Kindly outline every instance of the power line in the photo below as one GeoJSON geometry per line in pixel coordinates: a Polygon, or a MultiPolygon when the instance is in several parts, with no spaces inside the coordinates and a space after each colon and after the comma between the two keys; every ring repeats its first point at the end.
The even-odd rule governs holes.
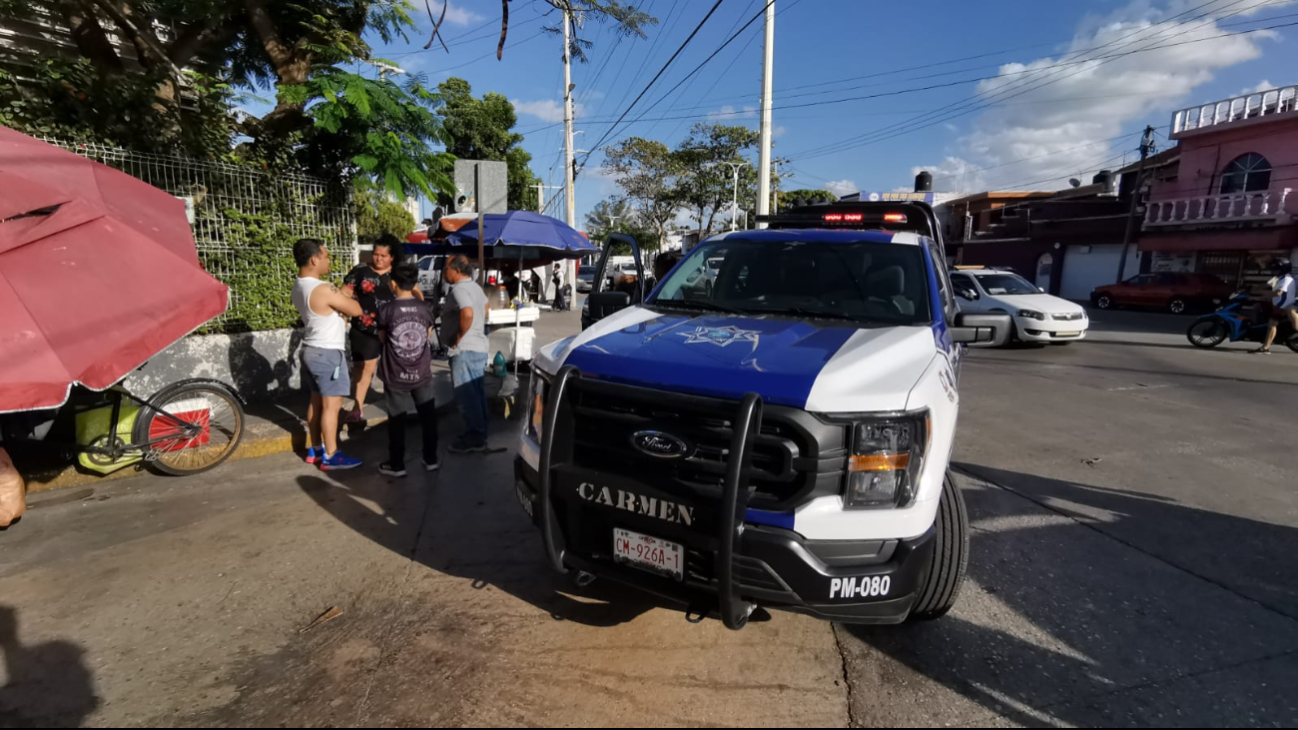
{"type": "MultiPolygon", "coordinates": [[[[1156,44],[1121,53],[1111,54],[1094,66],[1084,67],[1070,75],[1051,79],[1042,78],[1026,81],[1018,86],[1011,85],[990,95],[974,95],[961,104],[936,110],[912,119],[890,125],[871,132],[818,147],[795,156],[807,159],[838,153],[901,136],[954,118],[985,109],[1000,103],[996,98],[1009,99],[1059,82],[1083,72],[1127,56],[1148,51],[1297,25],[1298,23],[1288,23],[1174,43],[1156,44]],[[933,115],[944,115],[920,125],[913,124],[933,115]],[[980,96],[984,97],[980,104],[980,96]]],[[[1162,35],[1173,28],[1164,28],[1154,35],[1162,35]]],[[[1087,64],[1101,59],[1093,58],[1082,62],[1087,64]]],[[[1187,30],[1171,37],[1177,37],[1192,31],[1187,30]]],[[[1236,0],[1232,5],[1238,4],[1244,0],[1236,0]]]]}
{"type": "Polygon", "coordinates": [[[707,21],[715,12],[724,0],[716,0],[713,6],[652,79],[626,109],[618,119],[591,149],[586,155],[586,159],[603,144],[613,131],[652,87],[699,32],[707,21]]]}

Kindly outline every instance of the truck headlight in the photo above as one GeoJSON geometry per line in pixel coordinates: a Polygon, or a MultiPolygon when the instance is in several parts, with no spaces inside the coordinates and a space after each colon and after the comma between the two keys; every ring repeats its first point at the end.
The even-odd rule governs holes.
{"type": "Polygon", "coordinates": [[[1046,319],[1045,314],[1034,310],[1022,309],[1017,312],[1017,316],[1027,318],[1043,321],[1046,319]]]}
{"type": "Polygon", "coordinates": [[[530,388],[530,413],[528,422],[526,427],[528,435],[539,443],[542,437],[546,400],[548,393],[548,385],[539,372],[534,371],[530,388]]]}
{"type": "Polygon", "coordinates": [[[914,501],[928,440],[929,416],[927,410],[910,414],[861,419],[854,422],[851,453],[847,460],[844,494],[844,504],[848,509],[906,507],[914,501]]]}

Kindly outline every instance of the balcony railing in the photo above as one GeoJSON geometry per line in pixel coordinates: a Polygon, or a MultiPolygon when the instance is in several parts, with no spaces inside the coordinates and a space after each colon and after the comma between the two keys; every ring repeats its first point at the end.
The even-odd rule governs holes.
{"type": "Polygon", "coordinates": [[[1150,227],[1199,223],[1218,223],[1274,220],[1278,222],[1291,215],[1285,209],[1292,188],[1276,191],[1266,191],[1153,201],[1147,202],[1144,226],[1150,227]]]}
{"type": "Polygon", "coordinates": [[[1298,110],[1298,86],[1289,86],[1237,97],[1177,111],[1173,116],[1171,127],[1172,135],[1265,116],[1292,113],[1298,110]]]}

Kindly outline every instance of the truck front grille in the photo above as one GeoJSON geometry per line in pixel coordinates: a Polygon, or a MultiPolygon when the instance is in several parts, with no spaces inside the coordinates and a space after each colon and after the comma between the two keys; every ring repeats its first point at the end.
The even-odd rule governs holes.
{"type": "MultiPolygon", "coordinates": [[[[655,482],[670,481],[702,497],[720,497],[733,432],[731,420],[737,408],[736,402],[592,381],[579,381],[573,389],[573,463],[579,467],[655,482]],[[685,458],[665,459],[648,455],[633,446],[632,435],[645,430],[663,431],[684,441],[690,450],[685,458]]],[[[814,493],[835,493],[840,488],[848,428],[840,424],[827,423],[799,409],[766,406],[760,435],[753,444],[749,484],[756,490],[748,504],[757,509],[788,509],[814,493]]]]}

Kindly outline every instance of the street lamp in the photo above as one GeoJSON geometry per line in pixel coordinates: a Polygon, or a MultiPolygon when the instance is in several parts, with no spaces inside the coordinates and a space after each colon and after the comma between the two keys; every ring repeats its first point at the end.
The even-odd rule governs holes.
{"type": "Polygon", "coordinates": [[[730,223],[732,232],[736,230],[736,221],[738,208],[737,199],[737,194],[739,178],[739,170],[741,167],[750,164],[746,161],[741,161],[737,162],[724,162],[720,163],[732,167],[734,178],[734,191],[732,205],[732,215],[730,223]]]}

